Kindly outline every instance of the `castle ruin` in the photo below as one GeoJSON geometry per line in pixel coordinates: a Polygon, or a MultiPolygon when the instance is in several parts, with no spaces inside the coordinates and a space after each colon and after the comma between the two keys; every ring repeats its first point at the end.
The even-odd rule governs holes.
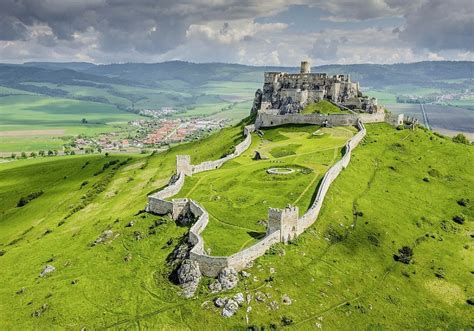
{"type": "Polygon", "coordinates": [[[311,73],[310,64],[306,61],[301,61],[300,73],[272,72],[265,72],[263,90],[257,91],[253,110],[255,114],[258,110],[280,114],[297,113],[302,111],[306,105],[323,100],[329,101],[341,107],[356,110],[367,113],[377,113],[383,111],[378,105],[376,98],[370,98],[362,95],[358,82],[352,82],[349,75],[344,74],[330,75],[323,73],[311,73]]]}

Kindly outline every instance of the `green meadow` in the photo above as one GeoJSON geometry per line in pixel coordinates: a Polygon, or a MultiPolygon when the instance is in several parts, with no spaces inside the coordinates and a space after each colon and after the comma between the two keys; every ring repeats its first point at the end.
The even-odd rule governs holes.
{"type": "MultiPolygon", "coordinates": [[[[331,186],[317,222],[292,244],[275,246],[248,269],[251,277],[241,279],[237,288],[224,295],[230,296],[240,292],[253,298],[231,318],[223,318],[211,302],[217,296],[206,289],[211,279],[203,279],[194,299],[179,297],[179,288],[168,279],[171,271],[165,260],[188,229],[176,226],[169,218],[143,214],[147,195],[165,185],[175,170],[175,154],[190,154],[194,163],[219,158],[242,139],[242,123],[197,142],[181,145],[161,154],[126,156],[74,156],[12,161],[0,165],[0,328],[4,330],[23,329],[207,329],[281,328],[285,323],[296,329],[471,329],[473,308],[466,302],[474,297],[472,269],[474,258],[471,236],[474,230],[473,219],[474,152],[471,146],[454,143],[449,139],[421,130],[396,130],[385,124],[367,125],[368,135],[353,153],[351,162],[331,186]],[[407,264],[395,261],[394,256],[404,245],[413,248],[412,262],[407,264]],[[92,244],[107,229],[114,234],[102,244],[92,244]],[[57,269],[44,278],[38,276],[47,263],[57,269]],[[284,293],[292,298],[291,306],[281,303],[284,293]],[[31,199],[26,205],[18,207],[21,198],[31,199]],[[463,217],[462,224],[452,221],[455,216],[463,217]],[[264,297],[264,301],[255,301],[255,295],[264,297]]],[[[285,127],[266,130],[262,140],[254,136],[254,144],[246,154],[217,171],[186,178],[186,191],[201,178],[201,183],[190,195],[195,196],[220,219],[260,232],[264,229],[255,223],[264,216],[269,205],[280,206],[295,201],[305,185],[339,157],[340,146],[352,133],[336,128],[314,138],[307,136],[315,127],[285,127]],[[276,181],[281,193],[263,182],[265,167],[292,164],[314,169],[310,175],[297,174],[284,185],[276,181]],[[248,205],[237,214],[231,201],[237,195],[255,191],[262,210],[261,215],[250,201],[238,201],[237,207],[248,205]],[[269,158],[264,161],[252,161],[250,157],[256,148],[269,158]],[[218,194],[223,202],[219,211],[209,198],[218,194]],[[260,203],[265,195],[269,204],[260,203]]],[[[231,241],[246,240],[237,227],[227,228],[212,217],[205,235],[206,241],[217,237],[222,243],[212,250],[226,249],[231,241]],[[228,238],[234,229],[236,236],[228,238]]],[[[304,194],[298,202],[302,208],[309,203],[310,198],[304,194]]],[[[317,179],[307,193],[316,191],[317,179]]]]}
{"type": "Polygon", "coordinates": [[[141,117],[131,113],[119,110],[114,106],[100,103],[67,99],[53,98],[35,95],[15,95],[0,98],[0,115],[2,119],[0,123],[0,152],[36,151],[42,149],[59,148],[69,140],[71,136],[75,136],[80,134],[89,135],[117,130],[129,121],[141,117]],[[87,119],[87,124],[82,123],[83,118],[87,119]]]}

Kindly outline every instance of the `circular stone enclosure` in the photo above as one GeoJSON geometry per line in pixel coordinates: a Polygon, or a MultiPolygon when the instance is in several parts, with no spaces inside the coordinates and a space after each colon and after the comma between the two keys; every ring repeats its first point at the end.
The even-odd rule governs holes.
{"type": "Polygon", "coordinates": [[[295,170],[291,168],[286,168],[283,167],[279,168],[271,168],[266,170],[268,174],[281,175],[285,175],[290,174],[294,172],[295,172],[295,170]]]}

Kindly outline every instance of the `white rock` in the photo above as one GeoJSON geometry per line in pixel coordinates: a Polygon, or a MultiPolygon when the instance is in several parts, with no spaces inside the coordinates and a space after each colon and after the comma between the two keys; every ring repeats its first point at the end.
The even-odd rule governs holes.
{"type": "Polygon", "coordinates": [[[233,300],[239,304],[241,307],[242,305],[245,301],[243,293],[237,293],[233,298],[233,300]]]}
{"type": "Polygon", "coordinates": [[[237,311],[239,307],[238,303],[231,299],[229,299],[225,305],[223,310],[222,312],[222,316],[226,317],[230,317],[234,315],[237,311]]]}
{"type": "Polygon", "coordinates": [[[52,272],[53,272],[57,269],[54,266],[50,265],[46,265],[40,274],[40,277],[44,277],[52,272]]]}

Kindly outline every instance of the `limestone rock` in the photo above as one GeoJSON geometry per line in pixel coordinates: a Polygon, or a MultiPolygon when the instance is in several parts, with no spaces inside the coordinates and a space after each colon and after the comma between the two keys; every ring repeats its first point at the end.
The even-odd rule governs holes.
{"type": "Polygon", "coordinates": [[[96,246],[96,245],[104,243],[109,240],[112,239],[113,235],[114,234],[112,230],[104,230],[101,235],[90,245],[92,246],[96,246]]]}
{"type": "Polygon", "coordinates": [[[187,259],[182,262],[182,263],[178,270],[177,274],[179,283],[181,284],[183,289],[182,294],[184,297],[188,298],[192,297],[197,289],[201,277],[201,273],[197,262],[187,259]]]}
{"type": "Polygon", "coordinates": [[[242,306],[245,301],[243,293],[237,293],[233,298],[234,301],[238,303],[239,306],[242,306]]]}
{"type": "Polygon", "coordinates": [[[242,276],[246,278],[250,277],[251,275],[251,274],[243,270],[242,269],[241,274],[242,276]]]}
{"type": "Polygon", "coordinates": [[[269,304],[270,309],[273,310],[278,310],[279,308],[279,306],[277,302],[275,301],[271,301],[269,304]]]}
{"type": "Polygon", "coordinates": [[[44,277],[51,273],[55,271],[57,269],[54,266],[50,265],[46,265],[42,271],[41,270],[40,277],[44,277]]]}
{"type": "Polygon", "coordinates": [[[212,293],[217,293],[221,291],[222,291],[222,286],[220,282],[216,280],[217,281],[215,281],[209,285],[209,289],[211,292],[212,293]]]}
{"type": "Polygon", "coordinates": [[[48,305],[47,304],[43,304],[42,306],[31,314],[32,317],[39,317],[48,309],[48,305]]]}
{"type": "Polygon", "coordinates": [[[261,108],[262,97],[263,93],[261,89],[257,89],[255,93],[255,95],[250,115],[256,115],[258,110],[261,108]]]}
{"type": "Polygon", "coordinates": [[[216,298],[214,301],[215,306],[219,308],[224,307],[228,300],[227,296],[222,298],[216,298]]]}
{"type": "Polygon", "coordinates": [[[255,300],[259,302],[264,302],[266,301],[266,297],[264,293],[259,291],[255,293],[255,300]]]}
{"type": "Polygon", "coordinates": [[[238,276],[237,272],[234,268],[230,267],[226,267],[221,270],[218,275],[218,280],[221,285],[223,290],[228,290],[233,288],[237,286],[238,280],[238,276]]]}
{"type": "Polygon", "coordinates": [[[292,303],[292,301],[290,297],[286,294],[285,293],[282,297],[283,304],[287,305],[291,305],[292,303]]]}
{"type": "Polygon", "coordinates": [[[239,307],[238,303],[232,299],[229,299],[225,305],[223,310],[222,312],[222,316],[226,317],[230,317],[234,315],[237,311],[239,307]]]}

